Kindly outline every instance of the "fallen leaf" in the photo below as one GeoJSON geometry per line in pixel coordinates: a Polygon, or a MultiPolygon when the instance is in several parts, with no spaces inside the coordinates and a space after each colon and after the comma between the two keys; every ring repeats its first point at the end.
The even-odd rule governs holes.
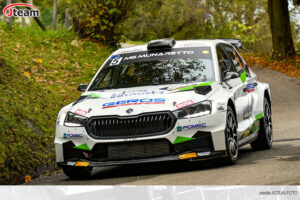
{"type": "Polygon", "coordinates": [[[27,71],[25,71],[23,72],[25,76],[30,77],[30,73],[27,71]]]}
{"type": "Polygon", "coordinates": [[[25,178],[25,184],[26,184],[31,181],[31,176],[30,175],[26,175],[25,178]]]}
{"type": "Polygon", "coordinates": [[[89,67],[89,64],[85,62],[84,61],[84,65],[88,67],[89,67]]]}

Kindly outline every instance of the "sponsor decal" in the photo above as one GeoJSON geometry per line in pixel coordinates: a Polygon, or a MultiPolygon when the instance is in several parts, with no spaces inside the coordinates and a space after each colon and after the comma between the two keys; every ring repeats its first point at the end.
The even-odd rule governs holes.
{"type": "Polygon", "coordinates": [[[112,55],[110,59],[112,60],[120,57],[120,55],[113,55],[113,57],[112,55]]]}
{"type": "Polygon", "coordinates": [[[75,114],[82,115],[80,116],[85,116],[88,112],[89,111],[80,110],[82,109],[77,109],[75,112],[75,114]]]}
{"type": "Polygon", "coordinates": [[[179,155],[179,157],[181,160],[184,159],[193,158],[197,157],[197,156],[195,152],[191,153],[190,153],[179,155]]]}
{"type": "Polygon", "coordinates": [[[176,105],[177,108],[179,109],[190,105],[194,104],[194,101],[190,100],[183,102],[176,105]]]}
{"type": "Polygon", "coordinates": [[[255,84],[253,83],[249,84],[246,85],[248,86],[246,86],[248,90],[248,93],[254,92],[255,90],[255,84]]]}
{"type": "Polygon", "coordinates": [[[121,62],[123,58],[124,57],[118,57],[114,59],[113,58],[110,64],[110,66],[112,66],[119,65],[121,62]]]}
{"type": "Polygon", "coordinates": [[[76,134],[68,133],[64,133],[64,139],[82,139],[83,138],[83,134],[76,134]]]}
{"type": "Polygon", "coordinates": [[[225,109],[226,104],[224,103],[218,102],[217,105],[217,111],[218,111],[222,112],[226,110],[225,109]]]}
{"type": "Polygon", "coordinates": [[[159,57],[169,56],[184,55],[190,55],[194,54],[194,51],[190,50],[192,51],[177,51],[167,52],[153,53],[149,53],[148,55],[148,53],[137,55],[130,56],[126,57],[124,57],[124,61],[129,60],[142,59],[146,58],[159,57]]]}
{"type": "Polygon", "coordinates": [[[89,162],[77,161],[75,165],[76,166],[85,167],[89,166],[89,162]]]}
{"type": "Polygon", "coordinates": [[[200,47],[204,46],[199,43],[187,43],[179,45],[179,47],[200,47]]]}
{"type": "Polygon", "coordinates": [[[192,125],[179,126],[178,125],[177,130],[178,132],[182,132],[180,131],[178,131],[178,130],[182,130],[183,131],[188,130],[202,128],[206,128],[206,123],[202,123],[198,124],[192,125]]]}
{"type": "Polygon", "coordinates": [[[126,110],[126,113],[129,114],[134,111],[132,110],[134,109],[130,108],[126,110]]]}
{"type": "Polygon", "coordinates": [[[73,166],[77,163],[75,162],[69,162],[71,161],[67,162],[67,165],[72,166],[73,166]]]}
{"type": "Polygon", "coordinates": [[[243,134],[242,138],[244,138],[246,137],[250,134],[250,130],[246,130],[243,134]]]}
{"type": "Polygon", "coordinates": [[[177,128],[177,132],[182,132],[182,126],[178,126],[177,128]]]}
{"type": "Polygon", "coordinates": [[[248,105],[244,108],[243,109],[243,119],[245,119],[250,117],[250,112],[251,114],[252,110],[253,107],[251,103],[250,105],[248,105]]]}
{"type": "Polygon", "coordinates": [[[102,109],[110,108],[114,107],[125,106],[137,105],[146,104],[164,104],[166,100],[165,98],[154,98],[156,99],[149,98],[146,98],[142,99],[138,99],[124,100],[113,102],[104,103],[102,106],[102,109]]]}
{"type": "Polygon", "coordinates": [[[3,14],[7,17],[39,17],[40,15],[40,13],[38,9],[34,6],[29,4],[21,3],[14,3],[16,4],[11,4],[6,6],[3,10],[3,14]],[[15,7],[21,7],[19,6],[30,8],[28,9],[18,9],[15,7]]]}
{"type": "Polygon", "coordinates": [[[137,90],[139,91],[125,92],[113,94],[110,98],[116,98],[125,97],[139,95],[155,95],[164,94],[164,91],[155,91],[141,90],[137,90]]]}
{"type": "Polygon", "coordinates": [[[127,53],[131,53],[143,51],[143,49],[139,49],[127,50],[123,49],[125,50],[120,50],[116,52],[122,54],[127,53]]]}
{"type": "Polygon", "coordinates": [[[212,153],[210,152],[200,152],[196,154],[198,155],[196,156],[201,156],[199,157],[204,156],[208,156],[212,153]]]}

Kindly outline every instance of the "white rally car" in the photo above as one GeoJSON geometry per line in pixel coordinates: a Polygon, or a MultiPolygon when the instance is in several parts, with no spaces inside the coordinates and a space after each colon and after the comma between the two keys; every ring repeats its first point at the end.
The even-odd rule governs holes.
{"type": "Polygon", "coordinates": [[[78,100],[62,108],[58,115],[55,142],[57,164],[61,167],[67,176],[75,178],[90,176],[93,167],[127,164],[177,160],[193,160],[223,157],[224,161],[231,164],[235,163],[238,157],[239,147],[250,143],[254,150],[271,148],[272,142],[271,98],[268,84],[257,81],[257,77],[248,67],[235,48],[241,46],[240,41],[231,39],[197,40],[176,41],[172,39],[163,39],[150,42],[146,45],[132,47],[117,50],[104,62],[90,84],[81,84],[77,90],[84,92],[78,100]]]}

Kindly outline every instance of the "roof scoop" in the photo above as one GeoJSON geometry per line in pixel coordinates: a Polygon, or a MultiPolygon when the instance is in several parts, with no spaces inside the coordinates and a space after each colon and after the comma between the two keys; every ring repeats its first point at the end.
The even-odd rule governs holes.
{"type": "Polygon", "coordinates": [[[170,38],[167,38],[163,39],[153,40],[148,43],[147,48],[148,50],[152,50],[167,49],[172,49],[176,43],[176,41],[174,39],[170,38]]]}

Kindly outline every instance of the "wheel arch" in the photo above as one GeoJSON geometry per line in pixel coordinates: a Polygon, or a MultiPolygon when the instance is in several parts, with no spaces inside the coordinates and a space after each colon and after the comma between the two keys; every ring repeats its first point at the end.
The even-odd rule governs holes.
{"type": "Polygon", "coordinates": [[[266,97],[270,106],[271,111],[272,111],[271,100],[270,95],[268,90],[267,88],[264,92],[264,97],[266,97]]]}
{"type": "MultiPolygon", "coordinates": [[[[230,97],[228,100],[227,106],[230,106],[232,109],[234,113],[235,118],[237,119],[237,116],[235,106],[233,101],[230,97]]],[[[238,127],[238,122],[237,125],[238,127]]]]}

